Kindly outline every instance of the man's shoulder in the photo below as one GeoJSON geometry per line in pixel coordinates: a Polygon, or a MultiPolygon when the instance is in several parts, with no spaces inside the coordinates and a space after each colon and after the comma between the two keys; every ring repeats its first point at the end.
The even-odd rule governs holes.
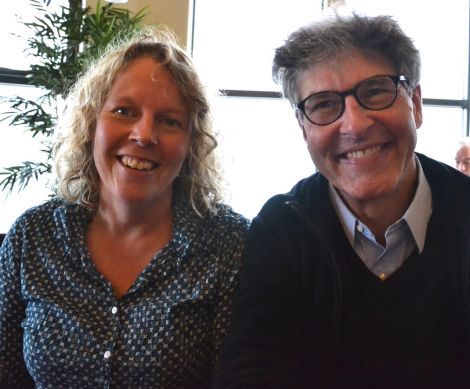
{"type": "Polygon", "coordinates": [[[466,220],[470,215],[470,177],[468,177],[456,169],[446,164],[422,155],[418,155],[422,168],[430,187],[431,191],[433,207],[433,211],[439,209],[447,216],[452,218],[466,220]]]}
{"type": "Polygon", "coordinates": [[[459,192],[466,191],[470,191],[470,177],[468,177],[453,167],[422,154],[417,153],[420,162],[427,180],[429,181],[432,191],[450,191],[455,190],[459,192]]]}
{"type": "Polygon", "coordinates": [[[324,176],[319,173],[316,173],[299,181],[287,192],[274,195],[264,204],[259,213],[258,216],[281,215],[292,205],[296,205],[302,208],[307,208],[318,202],[321,198],[325,198],[328,190],[328,182],[324,176]]]}

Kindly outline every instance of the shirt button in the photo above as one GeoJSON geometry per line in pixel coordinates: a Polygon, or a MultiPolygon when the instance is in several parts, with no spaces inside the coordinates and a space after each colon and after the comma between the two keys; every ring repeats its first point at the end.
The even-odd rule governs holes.
{"type": "Polygon", "coordinates": [[[116,314],[118,311],[118,309],[115,305],[111,310],[112,314],[116,314]]]}
{"type": "Polygon", "coordinates": [[[362,225],[357,225],[357,232],[358,230],[361,234],[364,230],[364,229],[362,225]]]}
{"type": "Polygon", "coordinates": [[[109,359],[111,357],[111,353],[110,351],[106,351],[104,354],[104,358],[107,359],[109,359]]]}

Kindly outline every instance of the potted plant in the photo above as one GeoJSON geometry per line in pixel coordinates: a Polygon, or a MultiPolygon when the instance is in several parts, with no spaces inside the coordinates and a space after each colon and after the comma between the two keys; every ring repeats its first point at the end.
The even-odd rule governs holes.
{"type": "Polygon", "coordinates": [[[33,20],[20,22],[32,31],[31,37],[27,39],[26,55],[34,56],[37,60],[26,73],[27,82],[45,92],[35,101],[18,96],[1,98],[11,109],[1,114],[1,120],[8,120],[11,126],[19,126],[29,132],[33,138],[40,134],[44,136],[46,140],[43,144],[44,159],[40,161],[24,161],[20,165],[5,167],[0,170],[0,189],[11,191],[16,187],[20,190],[24,189],[33,177],[36,181],[41,175],[52,172],[52,144],[46,141],[51,138],[56,127],[60,103],[68,88],[72,84],[87,62],[94,57],[118,34],[127,35],[140,28],[145,14],[145,8],[134,14],[127,10],[110,3],[102,5],[99,0],[94,9],[82,6],[82,0],[68,0],[68,6],[64,6],[54,13],[50,9],[50,0],[29,0],[37,15],[33,20]]]}

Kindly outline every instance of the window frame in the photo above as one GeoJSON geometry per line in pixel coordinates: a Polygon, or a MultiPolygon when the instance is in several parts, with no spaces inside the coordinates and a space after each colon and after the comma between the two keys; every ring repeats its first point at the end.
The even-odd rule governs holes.
{"type": "MultiPolygon", "coordinates": [[[[467,79],[466,98],[461,100],[455,99],[422,98],[423,104],[425,106],[450,107],[460,108],[465,110],[465,121],[463,125],[465,136],[470,136],[470,106],[469,102],[470,98],[470,23],[469,23],[467,32],[468,52],[467,79]]],[[[221,92],[223,96],[230,97],[265,98],[282,98],[282,93],[274,91],[235,89],[222,89],[221,92]]],[[[190,38],[190,53],[193,54],[194,47],[195,31],[196,9],[198,0],[192,0],[192,22],[190,38]]],[[[470,21],[470,3],[469,1],[468,15],[470,21]]]]}

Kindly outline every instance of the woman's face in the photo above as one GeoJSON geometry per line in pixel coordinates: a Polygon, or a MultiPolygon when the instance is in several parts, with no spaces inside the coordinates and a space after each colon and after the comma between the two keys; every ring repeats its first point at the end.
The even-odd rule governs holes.
{"type": "Polygon", "coordinates": [[[100,201],[133,203],[152,206],[162,201],[167,203],[171,201],[174,180],[180,171],[187,156],[190,144],[191,127],[189,110],[177,85],[168,70],[150,57],[142,57],[137,59],[118,75],[101,111],[98,115],[93,150],[95,163],[100,179],[100,201]]]}

